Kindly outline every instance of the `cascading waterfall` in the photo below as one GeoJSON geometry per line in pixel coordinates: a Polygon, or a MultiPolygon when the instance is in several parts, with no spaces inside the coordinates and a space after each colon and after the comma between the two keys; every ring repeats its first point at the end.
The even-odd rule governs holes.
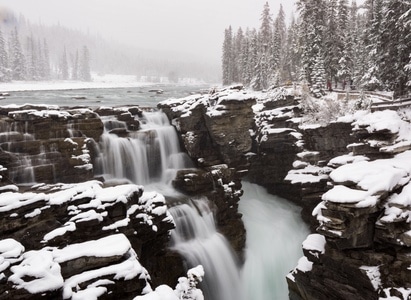
{"type": "MultiPolygon", "coordinates": [[[[175,177],[176,170],[191,167],[192,165],[186,154],[181,152],[177,134],[174,127],[170,125],[167,117],[163,112],[156,112],[145,112],[140,122],[141,128],[138,132],[128,133],[126,137],[122,137],[114,132],[120,133],[126,131],[126,124],[110,119],[104,120],[105,130],[101,140],[101,167],[105,175],[114,178],[125,178],[137,184],[144,184],[146,190],[154,189],[168,195],[172,194],[173,198],[186,198],[172,190],[167,183],[175,177]]],[[[207,300],[242,300],[241,288],[240,271],[235,255],[226,239],[216,229],[213,212],[207,199],[192,199],[184,204],[179,204],[171,207],[170,211],[176,221],[176,228],[172,233],[171,240],[172,248],[180,253],[186,260],[190,268],[202,264],[206,274],[201,287],[207,300]]]]}
{"type": "MultiPolygon", "coordinates": [[[[288,299],[288,294],[285,276],[295,265],[301,255],[301,243],[309,232],[300,219],[298,208],[277,197],[268,194],[263,188],[244,182],[243,186],[244,194],[241,199],[240,208],[247,231],[246,261],[241,271],[234,253],[226,240],[216,229],[213,212],[207,199],[192,199],[169,209],[176,223],[176,228],[171,234],[171,247],[182,255],[187,262],[189,268],[202,264],[205,270],[205,277],[201,287],[207,300],[279,300],[288,299]]],[[[123,138],[121,133],[126,131],[126,124],[110,119],[104,120],[106,130],[102,137],[101,148],[101,161],[103,172],[113,178],[126,178],[137,184],[143,184],[145,188],[170,193],[171,189],[167,184],[173,178],[177,170],[190,167],[186,154],[180,151],[177,133],[163,112],[145,112],[141,122],[141,131],[129,133],[123,138]]]]}
{"type": "Polygon", "coordinates": [[[146,185],[156,182],[166,183],[173,179],[176,171],[180,169],[191,167],[190,160],[184,152],[181,152],[177,135],[174,128],[170,125],[166,115],[164,113],[156,111],[157,112],[145,112],[141,121],[141,129],[136,132],[130,132],[125,138],[114,132],[119,132],[118,129],[126,131],[127,127],[125,123],[108,119],[103,120],[105,127],[105,131],[101,138],[101,153],[100,162],[102,173],[110,178],[120,179],[118,178],[128,179],[132,182],[138,184],[146,185]]]}
{"type": "Polygon", "coordinates": [[[176,228],[171,235],[172,248],[178,252],[187,260],[189,268],[194,267],[200,264],[203,265],[205,272],[204,282],[200,285],[206,299],[215,300],[243,300],[241,290],[241,282],[239,274],[239,266],[234,254],[224,236],[217,232],[214,219],[213,213],[208,204],[207,199],[197,199],[190,203],[179,205],[169,209],[176,223],[176,228]]]}
{"type": "Polygon", "coordinates": [[[242,273],[242,279],[245,290],[245,299],[262,300],[282,300],[289,299],[287,286],[285,277],[295,266],[299,258],[302,256],[301,245],[303,241],[309,233],[308,229],[301,220],[299,212],[299,208],[283,199],[267,193],[265,189],[257,185],[243,182],[243,188],[244,192],[239,205],[239,210],[243,215],[243,219],[247,232],[246,261],[242,273]]]}

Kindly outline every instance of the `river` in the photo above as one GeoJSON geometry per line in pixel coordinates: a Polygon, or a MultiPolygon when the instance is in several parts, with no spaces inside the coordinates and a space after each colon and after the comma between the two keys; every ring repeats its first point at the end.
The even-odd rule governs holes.
{"type": "MultiPolygon", "coordinates": [[[[196,210],[189,206],[191,200],[179,206],[170,207],[170,210],[176,220],[177,228],[172,235],[171,247],[183,254],[191,268],[201,263],[205,270],[205,281],[202,286],[207,300],[284,300],[289,298],[285,276],[296,264],[301,254],[301,244],[308,232],[299,215],[299,208],[283,199],[270,195],[261,186],[243,182],[244,194],[241,199],[239,209],[242,214],[247,232],[246,261],[242,267],[239,263],[228,243],[216,228],[213,214],[208,205],[209,199],[197,199],[196,210]]],[[[178,193],[170,189],[170,176],[179,168],[191,167],[187,162],[186,154],[181,152],[177,135],[164,114],[159,111],[143,113],[145,122],[141,132],[126,138],[105,132],[100,143],[100,162],[96,168],[109,179],[127,179],[137,184],[142,184],[148,189],[155,189],[160,192],[178,193]],[[155,132],[156,139],[148,143],[143,132],[155,132]],[[150,159],[153,157],[161,157],[160,161],[150,159]],[[153,148],[159,154],[153,155],[153,148]]],[[[144,107],[156,107],[158,102],[170,98],[181,98],[207,89],[207,86],[190,86],[154,85],[141,87],[69,90],[30,91],[12,92],[1,101],[1,105],[15,104],[20,105],[27,103],[57,105],[61,107],[84,106],[92,107],[107,106],[138,105],[144,107]],[[164,92],[156,92],[151,90],[161,90],[164,92]]]]}

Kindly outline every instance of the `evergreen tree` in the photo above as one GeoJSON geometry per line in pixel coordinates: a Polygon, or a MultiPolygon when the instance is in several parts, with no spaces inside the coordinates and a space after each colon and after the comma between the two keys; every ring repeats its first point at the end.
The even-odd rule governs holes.
{"type": "Polygon", "coordinates": [[[272,69],[270,67],[272,39],[273,34],[272,33],[273,23],[268,2],[266,2],[264,6],[263,11],[261,17],[261,24],[258,36],[259,37],[258,50],[257,64],[255,67],[255,76],[253,79],[252,87],[257,90],[267,89],[269,83],[269,79],[272,73],[272,69]]]}
{"type": "Polygon", "coordinates": [[[38,47],[35,46],[35,43],[32,34],[27,38],[26,46],[27,68],[27,78],[30,80],[38,80],[40,76],[39,75],[39,68],[38,51],[38,47]]]}
{"type": "Polygon", "coordinates": [[[43,44],[43,59],[44,77],[42,78],[47,79],[49,79],[51,76],[51,72],[50,61],[48,44],[46,40],[47,39],[44,39],[43,44]]]}
{"type": "Polygon", "coordinates": [[[232,67],[233,63],[232,61],[233,53],[233,40],[232,29],[230,25],[229,28],[225,30],[222,59],[223,75],[223,85],[228,85],[232,83],[233,81],[232,67]]]}
{"type": "Polygon", "coordinates": [[[410,17],[411,1],[397,0],[384,1],[383,17],[381,23],[380,40],[379,44],[381,48],[381,52],[378,58],[378,62],[381,79],[385,88],[392,90],[398,95],[404,94],[407,90],[406,85],[409,79],[405,71],[405,67],[408,62],[411,51],[410,17]]]}
{"type": "Polygon", "coordinates": [[[383,87],[383,82],[382,84],[379,65],[377,63],[382,52],[381,37],[381,33],[383,14],[383,0],[368,0],[364,3],[367,9],[367,18],[366,29],[364,37],[365,43],[365,49],[368,54],[366,64],[366,69],[364,74],[361,80],[362,86],[368,89],[372,89],[372,90],[383,87]]]}
{"type": "Polygon", "coordinates": [[[249,46],[249,50],[248,67],[247,66],[248,73],[248,82],[252,87],[256,74],[257,67],[258,61],[258,57],[259,53],[258,48],[258,34],[256,29],[254,29],[250,31],[249,41],[250,39],[249,46]]]}
{"type": "Polygon", "coordinates": [[[9,68],[8,55],[6,49],[6,45],[1,28],[0,31],[0,80],[1,82],[5,82],[10,80],[10,72],[9,68]]]}
{"type": "Polygon", "coordinates": [[[83,81],[91,81],[90,59],[90,55],[87,46],[84,46],[82,51],[82,55],[80,63],[79,75],[79,79],[83,81]]]}
{"type": "Polygon", "coordinates": [[[60,78],[64,80],[65,80],[69,79],[69,74],[67,58],[66,47],[64,47],[63,52],[61,59],[60,66],[60,78]]]}
{"type": "Polygon", "coordinates": [[[233,61],[233,82],[241,82],[242,66],[242,48],[244,36],[243,33],[241,26],[238,30],[236,35],[234,39],[233,52],[232,63],[233,61]]]}
{"type": "Polygon", "coordinates": [[[300,64],[300,50],[298,34],[299,30],[298,24],[295,21],[294,17],[292,17],[290,25],[288,28],[287,34],[286,47],[284,55],[284,78],[289,81],[294,81],[298,79],[297,76],[298,74],[297,69],[300,64]]]}
{"type": "Polygon", "coordinates": [[[241,82],[246,85],[250,83],[252,76],[252,72],[250,69],[251,51],[250,53],[251,43],[251,35],[250,30],[251,29],[247,28],[242,41],[241,52],[240,56],[241,72],[241,82]]]}
{"type": "Polygon", "coordinates": [[[272,51],[270,67],[272,68],[273,72],[271,81],[272,84],[279,85],[283,81],[285,76],[284,71],[284,61],[286,41],[286,30],[285,17],[284,10],[281,4],[279,11],[274,23],[273,36],[273,43],[271,51],[272,51]]]}
{"type": "Polygon", "coordinates": [[[302,52],[301,56],[302,62],[302,66],[304,69],[307,81],[311,84],[313,80],[312,75],[313,68],[320,51],[324,52],[325,32],[326,24],[325,20],[326,12],[325,0],[298,0],[297,5],[300,16],[300,35],[302,52]]]}
{"type": "Polygon", "coordinates": [[[16,27],[15,27],[11,34],[11,38],[10,43],[11,41],[10,49],[11,57],[11,61],[12,79],[15,80],[25,80],[26,78],[25,58],[23,54],[19,38],[18,32],[16,27]]]}
{"type": "Polygon", "coordinates": [[[317,57],[316,57],[312,72],[312,83],[313,91],[316,96],[321,96],[322,91],[325,89],[326,78],[326,74],[325,72],[323,56],[321,52],[322,51],[318,51],[317,57]]]}
{"type": "Polygon", "coordinates": [[[78,80],[79,76],[79,54],[78,50],[77,50],[74,57],[73,64],[72,73],[72,77],[70,77],[74,80],[78,80]]]}

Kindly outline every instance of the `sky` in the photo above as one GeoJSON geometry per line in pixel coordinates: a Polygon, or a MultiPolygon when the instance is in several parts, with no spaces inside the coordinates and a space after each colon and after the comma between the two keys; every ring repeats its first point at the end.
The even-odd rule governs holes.
{"type": "MultiPolygon", "coordinates": [[[[68,0],[0,0],[0,9],[5,7],[10,9],[18,15],[22,14],[31,21],[51,25],[59,24],[86,32],[99,34],[105,38],[146,49],[165,50],[195,55],[213,63],[220,63],[224,29],[231,25],[236,31],[240,27],[259,28],[261,14],[264,4],[267,0],[68,0]]],[[[288,20],[295,9],[294,0],[268,0],[274,19],[277,14],[281,2],[288,20]]]]}

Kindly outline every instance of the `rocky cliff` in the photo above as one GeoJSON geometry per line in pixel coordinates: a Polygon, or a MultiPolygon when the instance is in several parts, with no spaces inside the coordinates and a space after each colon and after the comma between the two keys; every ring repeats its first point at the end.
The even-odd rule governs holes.
{"type": "Polygon", "coordinates": [[[210,94],[165,102],[160,105],[182,136],[182,143],[199,165],[205,168],[223,163],[237,171],[239,175],[264,186],[271,192],[282,196],[298,204],[303,208],[302,217],[316,233],[308,237],[303,246],[304,256],[287,278],[291,299],[409,299],[411,292],[410,279],[410,204],[408,192],[411,171],[409,162],[411,138],[408,134],[411,128],[407,111],[397,112],[389,111],[372,113],[368,111],[360,111],[331,122],[320,125],[305,123],[298,91],[291,88],[283,88],[262,93],[246,93],[237,87],[210,94]],[[225,99],[237,99],[236,106],[225,105],[225,99]]]}

